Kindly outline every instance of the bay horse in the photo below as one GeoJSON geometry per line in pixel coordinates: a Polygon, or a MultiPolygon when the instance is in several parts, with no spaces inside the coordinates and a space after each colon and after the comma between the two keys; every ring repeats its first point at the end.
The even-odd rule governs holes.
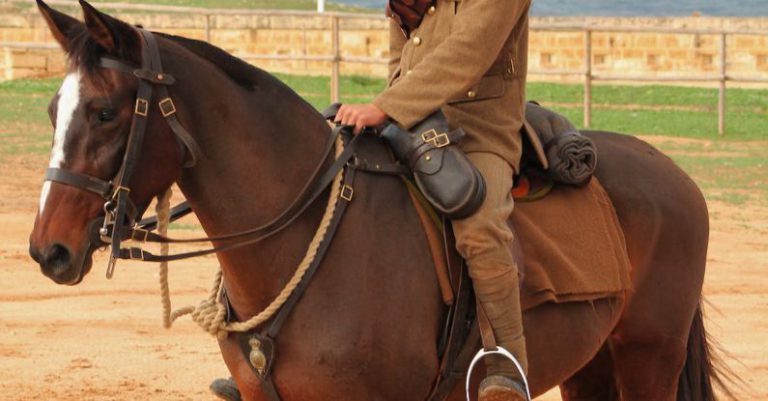
{"type": "MultiPolygon", "coordinates": [[[[626,401],[715,400],[714,383],[719,381],[703,323],[701,300],[709,231],[707,206],[696,184],[664,154],[634,137],[604,132],[587,132],[597,145],[601,156],[597,175],[613,202],[624,234],[632,268],[632,289],[622,297],[588,302],[546,303],[524,312],[529,351],[531,392],[536,396],[559,384],[564,400],[622,400],[626,401]]],[[[432,268],[426,268],[432,261],[419,220],[402,183],[396,178],[361,174],[355,185],[355,196],[316,277],[282,329],[278,344],[280,359],[273,373],[275,384],[285,401],[373,400],[420,401],[427,397],[439,366],[437,344],[444,309],[432,268]]],[[[147,131],[131,181],[130,200],[143,212],[154,197],[177,182],[209,236],[244,230],[272,218],[292,200],[321,157],[329,129],[322,116],[281,81],[207,43],[156,33],[163,67],[177,81],[170,89],[180,122],[189,129],[203,153],[193,168],[183,168],[186,153],[157,109],[147,115],[147,131]]],[[[84,23],[38,2],[40,11],[70,60],[66,78],[48,110],[55,130],[50,166],[110,181],[120,168],[135,108],[139,78],[98,65],[104,55],[131,65],[142,65],[142,39],[137,29],[82,2],[84,23]]],[[[44,186],[30,242],[30,253],[45,275],[59,284],[77,285],[91,269],[94,247],[89,238],[90,222],[104,214],[101,196],[50,180],[44,186]]],[[[319,223],[325,201],[317,201],[286,230],[258,244],[218,254],[231,307],[242,317],[254,316],[274,298],[291,275],[319,223]]],[[[232,337],[218,339],[223,358],[246,400],[265,400],[253,372],[232,337]]],[[[462,388],[455,389],[449,400],[462,400],[462,388]]]]}

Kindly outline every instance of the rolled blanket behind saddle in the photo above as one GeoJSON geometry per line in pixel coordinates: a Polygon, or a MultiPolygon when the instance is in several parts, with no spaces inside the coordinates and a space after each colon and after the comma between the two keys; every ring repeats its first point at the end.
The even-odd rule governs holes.
{"type": "Polygon", "coordinates": [[[550,166],[547,174],[555,181],[571,185],[580,186],[586,185],[590,180],[596,169],[597,163],[597,157],[596,148],[592,140],[582,135],[576,131],[559,133],[546,144],[545,150],[550,166]]]}
{"type": "Polygon", "coordinates": [[[547,175],[556,182],[563,183],[568,185],[583,186],[589,182],[596,169],[597,163],[597,150],[592,140],[580,134],[573,124],[563,116],[540,106],[534,102],[529,102],[526,106],[526,119],[530,125],[536,132],[544,146],[544,150],[549,164],[547,175]]]}

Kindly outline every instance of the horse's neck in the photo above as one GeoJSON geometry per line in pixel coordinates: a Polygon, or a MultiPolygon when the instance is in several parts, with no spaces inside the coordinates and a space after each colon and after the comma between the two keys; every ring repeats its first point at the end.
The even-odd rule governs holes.
{"type": "MultiPolygon", "coordinates": [[[[328,139],[327,127],[321,117],[292,93],[278,87],[259,87],[253,92],[246,92],[217,71],[200,71],[210,77],[184,97],[189,108],[189,128],[201,146],[204,155],[195,168],[185,172],[179,183],[208,235],[221,235],[256,227],[272,219],[292,202],[320,160],[325,143],[328,139]]],[[[248,316],[260,310],[278,293],[301,259],[319,221],[322,207],[318,204],[311,208],[285,231],[261,243],[218,255],[226,280],[230,298],[239,313],[248,316]]]]}

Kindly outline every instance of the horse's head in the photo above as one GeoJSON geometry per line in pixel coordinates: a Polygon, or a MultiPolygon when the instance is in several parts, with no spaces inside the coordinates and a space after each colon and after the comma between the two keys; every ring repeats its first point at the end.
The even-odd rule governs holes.
{"type": "MultiPolygon", "coordinates": [[[[91,268],[93,250],[103,245],[97,233],[105,214],[105,206],[117,193],[115,179],[126,169],[123,162],[137,111],[137,92],[141,82],[133,73],[103,67],[103,60],[112,59],[126,66],[142,66],[146,46],[138,29],[98,11],[83,1],[84,23],[52,9],[39,0],[38,6],[54,37],[69,56],[67,75],[48,109],[54,132],[49,170],[41,194],[38,212],[30,239],[30,256],[41,265],[42,272],[57,283],[73,285],[79,283],[91,268]],[[57,178],[50,172],[61,172],[57,178]]],[[[124,194],[135,207],[138,216],[149,204],[153,196],[167,189],[180,175],[184,154],[157,106],[157,99],[146,107],[146,138],[138,144],[136,163],[124,194]]]]}

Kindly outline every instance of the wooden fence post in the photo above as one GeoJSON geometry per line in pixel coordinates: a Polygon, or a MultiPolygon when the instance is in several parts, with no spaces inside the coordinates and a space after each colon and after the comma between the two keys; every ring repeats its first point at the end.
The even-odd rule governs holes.
{"type": "Polygon", "coordinates": [[[726,123],[725,119],[726,107],[727,73],[727,33],[724,32],[720,34],[720,74],[719,91],[718,114],[718,131],[719,135],[723,136],[725,135],[726,123]]]}
{"type": "Polygon", "coordinates": [[[584,35],[585,45],[585,60],[584,87],[584,119],[583,123],[585,128],[590,128],[592,123],[592,81],[593,77],[592,70],[592,31],[588,28],[587,28],[584,35]]]}
{"type": "Polygon", "coordinates": [[[331,82],[330,81],[331,89],[331,102],[336,103],[340,101],[340,64],[341,60],[340,37],[340,17],[334,14],[331,18],[332,31],[331,33],[333,57],[332,63],[331,82]]]}
{"type": "Polygon", "coordinates": [[[205,35],[205,41],[209,43],[211,42],[211,16],[210,14],[206,14],[205,16],[204,14],[204,21],[205,21],[204,25],[205,35]]]}

